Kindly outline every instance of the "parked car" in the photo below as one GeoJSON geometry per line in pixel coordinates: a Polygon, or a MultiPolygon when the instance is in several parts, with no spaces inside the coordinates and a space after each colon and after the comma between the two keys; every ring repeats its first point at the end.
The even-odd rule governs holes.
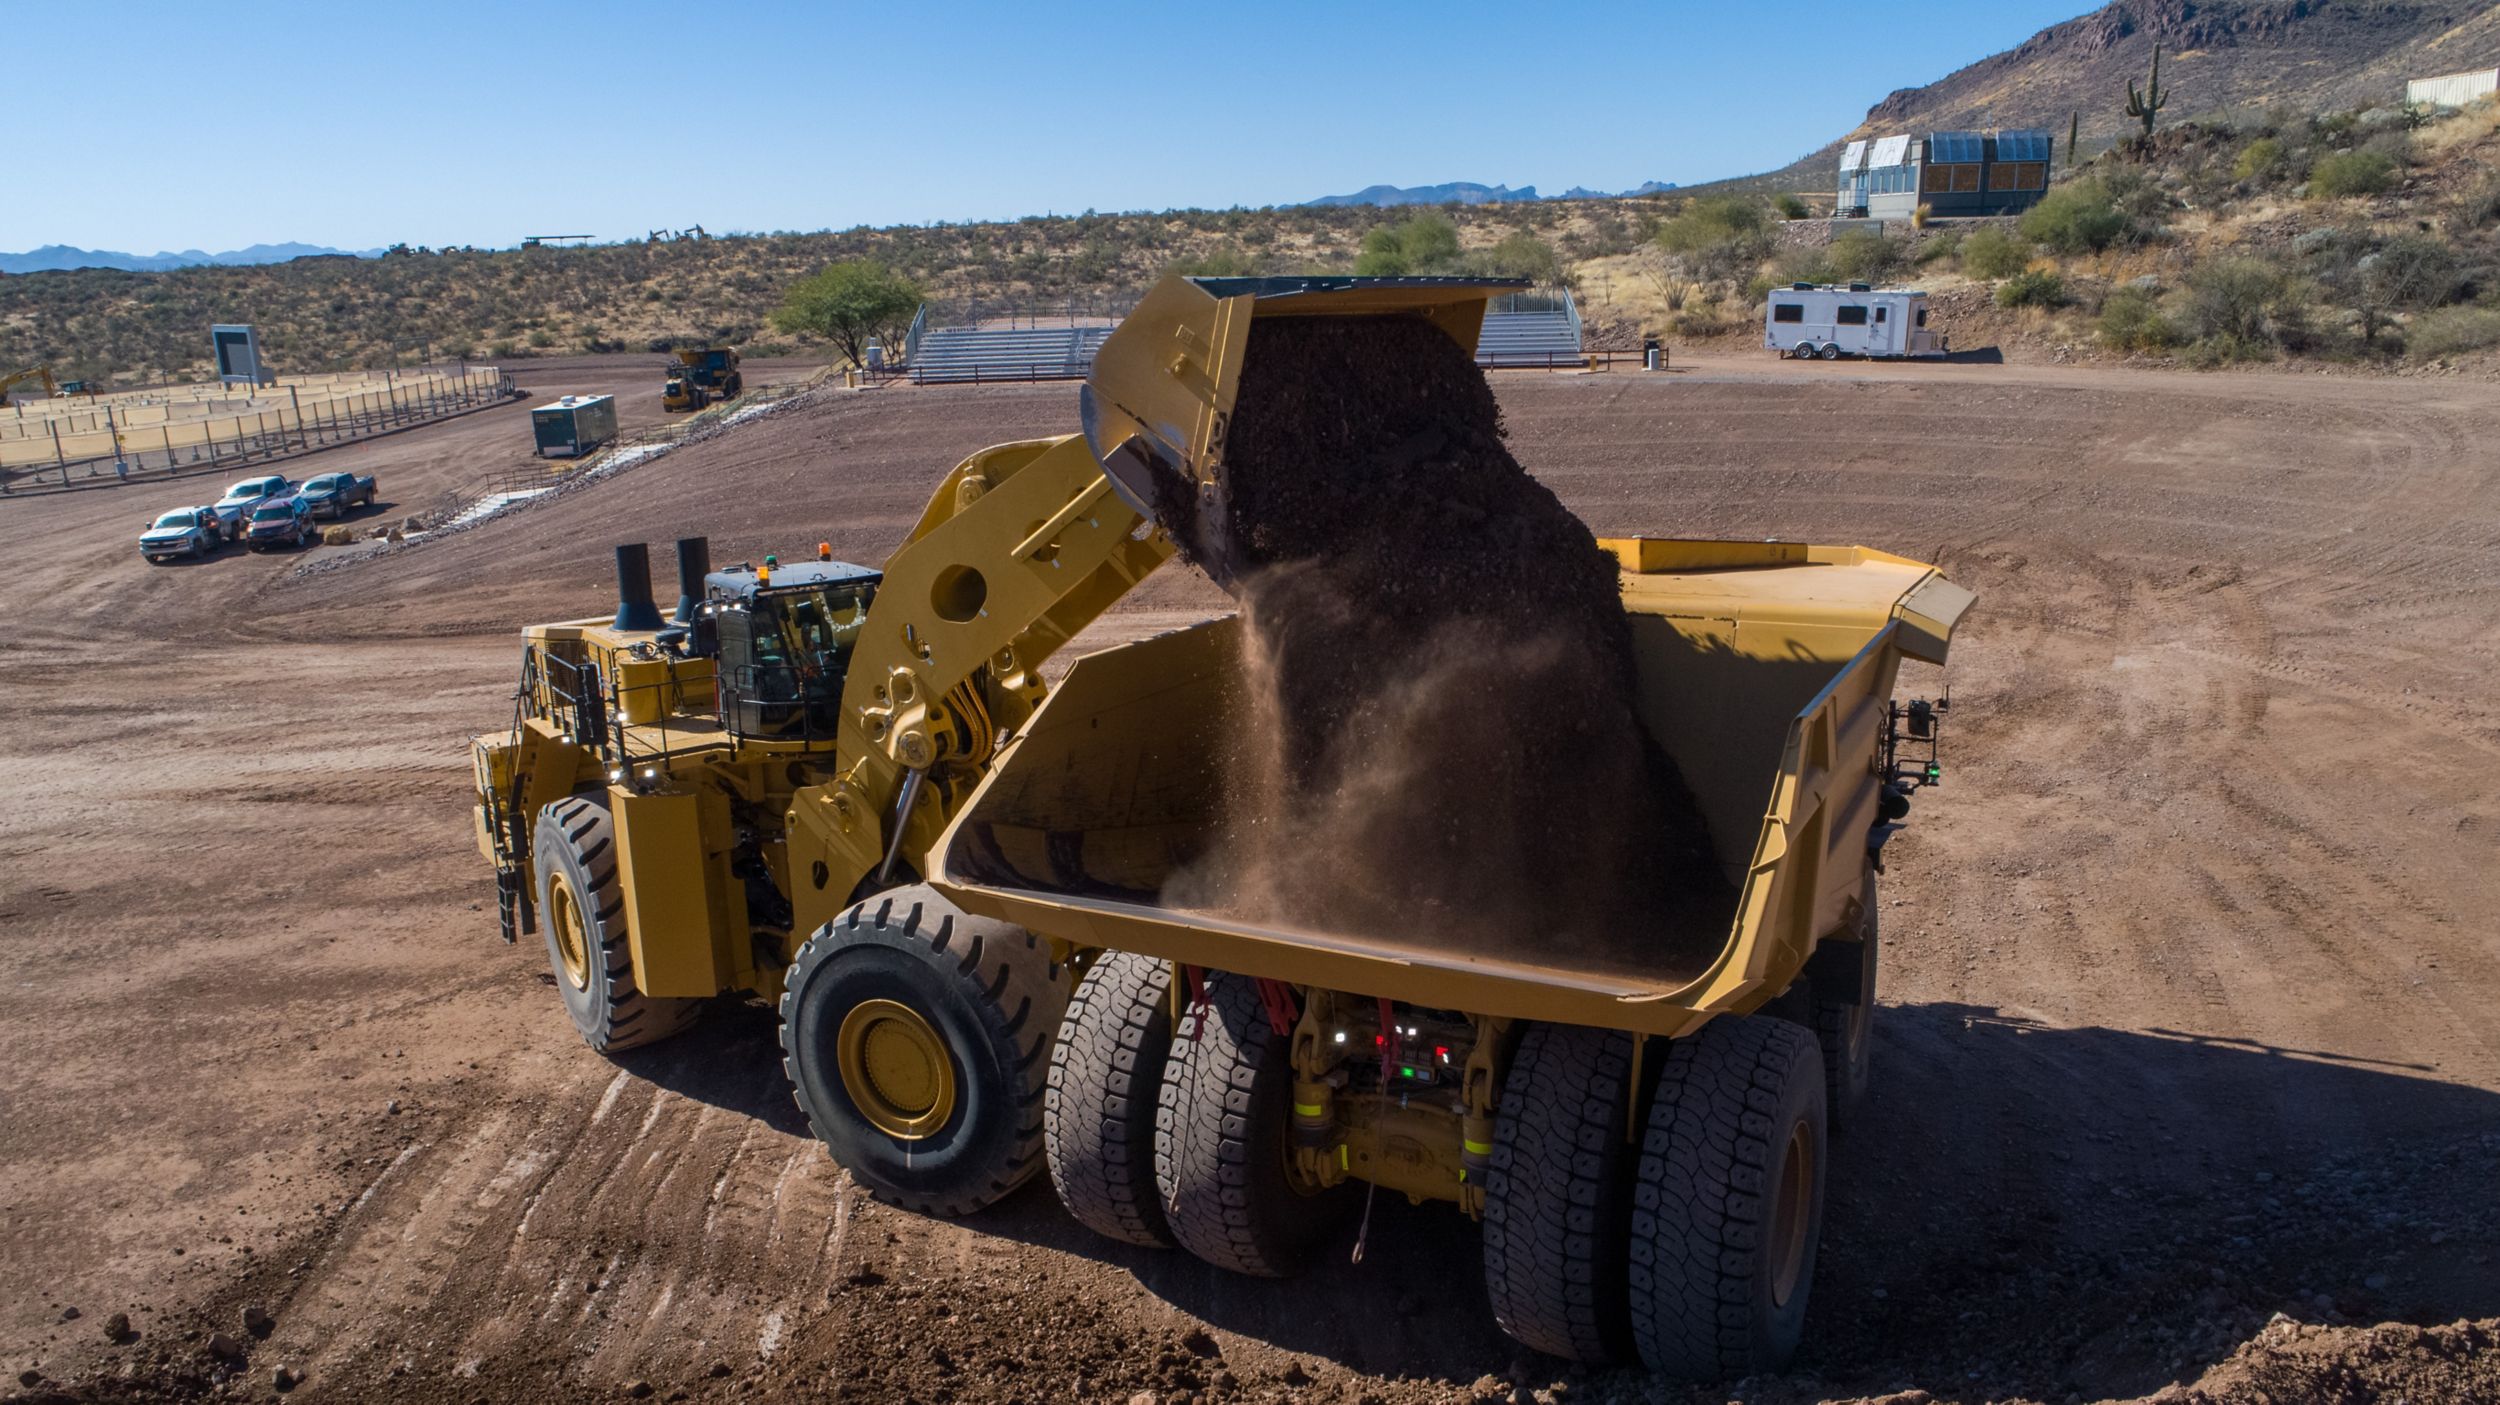
{"type": "Polygon", "coordinates": [[[302,548],[315,538],[310,508],[299,495],[290,494],[262,502],[252,510],[243,539],[249,549],[256,552],[282,545],[292,548],[302,548]]]}
{"type": "Polygon", "coordinates": [[[304,483],[298,493],[316,517],[343,518],[351,507],[372,505],[377,499],[376,478],[350,473],[334,473],[315,476],[304,483]]]}
{"type": "Polygon", "coordinates": [[[203,506],[172,509],[155,518],[139,540],[143,557],[153,563],[180,557],[200,558],[214,553],[224,541],[224,531],[213,509],[203,506]]]}
{"type": "Polygon", "coordinates": [[[292,490],[289,482],[283,475],[267,475],[243,480],[232,485],[212,509],[220,524],[231,538],[242,539],[244,526],[255,509],[267,500],[287,496],[292,490]]]}

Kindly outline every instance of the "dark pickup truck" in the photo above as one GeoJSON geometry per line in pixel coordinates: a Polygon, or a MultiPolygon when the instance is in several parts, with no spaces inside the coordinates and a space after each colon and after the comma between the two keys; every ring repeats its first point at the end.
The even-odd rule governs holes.
{"type": "Polygon", "coordinates": [[[298,495],[268,499],[252,509],[242,538],[249,551],[258,552],[280,546],[303,548],[315,537],[309,508],[298,495]]]}
{"type": "Polygon", "coordinates": [[[351,507],[372,505],[377,499],[376,478],[348,473],[334,473],[315,476],[307,481],[297,493],[314,517],[343,518],[351,507]]]}

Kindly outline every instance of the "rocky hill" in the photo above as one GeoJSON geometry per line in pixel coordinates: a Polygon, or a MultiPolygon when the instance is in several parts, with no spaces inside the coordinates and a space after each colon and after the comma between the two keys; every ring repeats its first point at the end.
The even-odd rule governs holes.
{"type": "Polygon", "coordinates": [[[2024,43],[1921,86],[1898,89],[1875,104],[1858,127],[1789,166],[1742,183],[1770,189],[1825,190],[1842,140],[1894,132],[2031,126],[2053,129],[2063,141],[2070,117],[2078,118],[2086,152],[2137,129],[2125,112],[2127,80],[2144,81],[2156,43],[2163,49],[2163,85],[2173,93],[2160,122],[2218,119],[2243,122],[2275,109],[2316,112],[2396,103],[2408,78],[2500,64],[2500,6],[2476,0],[2115,0],[2099,9],[2040,31],[2024,43]]]}

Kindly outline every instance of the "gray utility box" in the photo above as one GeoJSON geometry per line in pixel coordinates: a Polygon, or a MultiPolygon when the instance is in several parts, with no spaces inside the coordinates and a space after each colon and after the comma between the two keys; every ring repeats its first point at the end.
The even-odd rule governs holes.
{"type": "Polygon", "coordinates": [[[617,422],[613,395],[583,396],[568,396],[533,409],[531,416],[537,455],[544,458],[584,456],[617,437],[617,422]]]}

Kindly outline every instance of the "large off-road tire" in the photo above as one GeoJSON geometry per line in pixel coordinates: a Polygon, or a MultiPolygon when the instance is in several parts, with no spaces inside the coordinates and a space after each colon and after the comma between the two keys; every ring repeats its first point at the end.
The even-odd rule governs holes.
{"type": "Polygon", "coordinates": [[[1291,1036],[1273,1031],[1253,979],[1226,973],[1206,972],[1207,1004],[1186,1010],[1174,1034],[1156,1115],[1155,1176],[1174,1242],[1217,1267],[1253,1276],[1286,1277],[1299,1271],[1312,1251],[1335,1231],[1357,1200],[1352,1181],[1325,1190],[1304,1184],[1291,1172],[1288,1139],[1292,1089],[1291,1036]]]}
{"type": "Polygon", "coordinates": [[[1857,940],[1825,940],[1808,966],[1813,1026],[1823,1055],[1828,1113],[1835,1126],[1843,1124],[1864,1098],[1870,1086],[1879,952],[1875,878],[1870,872],[1865,881],[1857,940]]]}
{"type": "Polygon", "coordinates": [[[632,968],[613,828],[605,794],[571,796],[541,809],[534,833],[537,908],[559,994],[578,1031],[591,1048],[604,1053],[645,1045],[681,1032],[695,1022],[701,1004],[693,999],[656,999],[639,993],[632,968]]]}
{"type": "Polygon", "coordinates": [[[1168,1247],[1174,1242],[1155,1185],[1154,1150],[1158,1103],[1171,1047],[1170,964],[1133,953],[1105,952],[1078,982],[1051,1054],[1044,1113],[1046,1159],[1061,1202],[1079,1222],[1110,1238],[1147,1247],[1168,1247]]]}
{"type": "Polygon", "coordinates": [[[1526,1031],[1512,1060],[1499,1100],[1482,1227],[1487,1290],[1498,1322],[1515,1340],[1542,1351],[1593,1365],[1623,1360],[1632,1353],[1625,1285],[1633,1151],[1626,1138],[1634,1036],[1625,1032],[1539,1024],[1526,1031]]]}
{"type": "Polygon", "coordinates": [[[1031,933],[1010,924],[966,914],[928,887],[913,885],[868,898],[806,940],[788,973],[780,1010],[785,1070],[813,1132],[859,1183],[888,1200],[922,1213],[959,1217],[984,1208],[1016,1189],[1042,1166],[1042,1106],[1049,1051],[1069,997],[1069,973],[1031,933]]]}
{"type": "Polygon", "coordinates": [[[1799,1342],[1819,1241],[1827,1150],[1824,1077],[1816,1040],[1797,1024],[1766,1017],[1722,1016],[1692,1035],[1670,1043],[1656,1082],[1634,1185],[1629,1277],[1633,1336],[1643,1361],[1652,1371],[1692,1380],[1709,1380],[1783,1369],[1799,1342]]]}

